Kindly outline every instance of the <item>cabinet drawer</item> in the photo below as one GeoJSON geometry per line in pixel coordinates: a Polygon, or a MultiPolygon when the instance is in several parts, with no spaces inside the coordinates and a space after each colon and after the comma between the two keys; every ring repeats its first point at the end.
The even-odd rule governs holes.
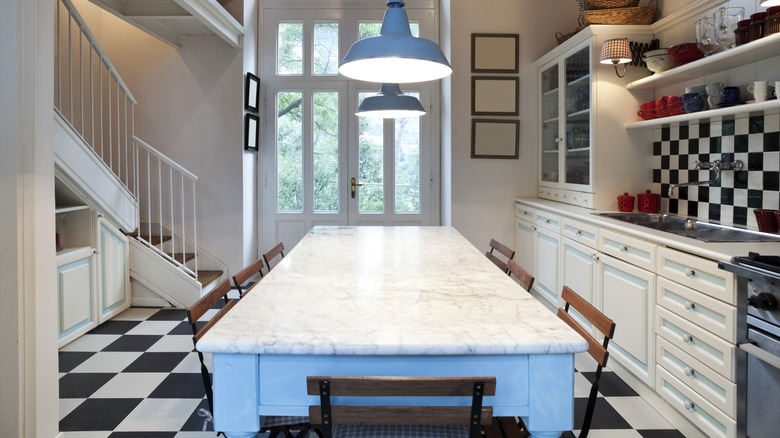
{"type": "Polygon", "coordinates": [[[715,299],[662,277],[658,277],[657,286],[657,304],[732,343],[736,343],[736,307],[715,299]]]}
{"type": "Polygon", "coordinates": [[[663,337],[671,343],[700,361],[707,364],[713,369],[728,379],[734,381],[735,346],[673,313],[660,306],[656,306],[656,333],[663,337]]]}
{"type": "Polygon", "coordinates": [[[538,196],[543,199],[547,199],[551,200],[560,201],[560,190],[558,189],[546,187],[539,187],[538,196]]]}
{"type": "Polygon", "coordinates": [[[656,353],[657,363],[681,382],[693,390],[731,418],[735,418],[736,396],[736,384],[730,381],[659,336],[656,345],[656,353]]]}
{"type": "Polygon", "coordinates": [[[736,421],[731,418],[681,382],[662,367],[657,365],[656,382],[656,390],[665,400],[704,432],[706,436],[714,438],[734,438],[736,434],[736,421]]]}
{"type": "Polygon", "coordinates": [[[603,229],[598,232],[599,249],[603,252],[608,254],[614,257],[650,271],[654,271],[654,266],[656,246],[651,243],[608,230],[603,229]]]}
{"type": "Polygon", "coordinates": [[[594,226],[566,217],[563,220],[563,230],[562,234],[572,240],[592,248],[597,248],[597,244],[598,228],[594,226]]]}
{"type": "Polygon", "coordinates": [[[659,275],[707,294],[715,298],[736,306],[736,297],[733,274],[724,270],[718,269],[717,262],[668,248],[658,248],[658,265],[656,271],[659,275]]]}
{"type": "Polygon", "coordinates": [[[526,220],[530,222],[534,222],[536,215],[536,209],[535,209],[524,204],[516,203],[516,217],[526,220]]]}
{"type": "Polygon", "coordinates": [[[539,227],[561,234],[562,219],[559,215],[553,214],[539,209],[536,213],[536,219],[535,224],[539,227]]]}
{"type": "Polygon", "coordinates": [[[590,209],[594,208],[594,197],[593,193],[582,193],[580,196],[580,201],[579,205],[586,208],[590,208],[590,209]]]}

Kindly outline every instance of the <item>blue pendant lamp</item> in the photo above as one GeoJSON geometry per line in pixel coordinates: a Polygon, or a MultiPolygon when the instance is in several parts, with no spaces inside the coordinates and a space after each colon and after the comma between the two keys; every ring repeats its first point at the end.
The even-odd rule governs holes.
{"type": "Polygon", "coordinates": [[[417,98],[402,93],[398,84],[392,83],[383,83],[378,94],[363,99],[357,110],[356,115],[363,117],[390,118],[395,118],[418,117],[425,114],[425,110],[417,98]]]}
{"type": "Polygon", "coordinates": [[[339,73],[349,78],[362,81],[382,83],[404,83],[421,82],[440,79],[451,74],[452,70],[440,48],[432,41],[412,36],[407,15],[404,9],[405,3],[401,0],[389,0],[379,36],[366,38],[355,42],[345,56],[339,67],[339,73]]]}

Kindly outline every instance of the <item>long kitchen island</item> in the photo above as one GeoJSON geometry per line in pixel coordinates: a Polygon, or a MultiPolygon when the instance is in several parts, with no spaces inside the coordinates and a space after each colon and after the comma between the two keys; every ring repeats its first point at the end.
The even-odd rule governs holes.
{"type": "Polygon", "coordinates": [[[231,438],[251,437],[260,429],[264,415],[308,415],[308,406],[319,402],[317,397],[306,396],[306,377],[312,375],[419,376],[496,376],[497,394],[484,402],[494,408],[494,416],[522,416],[533,437],[556,437],[573,426],[573,353],[586,351],[587,342],[493,264],[452,227],[314,227],[293,250],[196,344],[199,350],[213,354],[215,428],[231,438]]]}

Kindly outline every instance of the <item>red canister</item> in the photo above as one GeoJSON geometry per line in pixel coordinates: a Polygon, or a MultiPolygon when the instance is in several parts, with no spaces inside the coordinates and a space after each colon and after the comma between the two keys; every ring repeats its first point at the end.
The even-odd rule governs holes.
{"type": "Polygon", "coordinates": [[[648,213],[656,213],[660,211],[660,194],[651,193],[649,189],[645,193],[641,193],[637,195],[638,201],[638,211],[648,213]]]}
{"type": "Polygon", "coordinates": [[[738,22],[737,30],[735,30],[736,43],[737,47],[750,41],[749,36],[749,28],[750,20],[743,20],[738,22]]]}
{"type": "Polygon", "coordinates": [[[624,194],[617,197],[618,203],[618,210],[622,212],[633,212],[634,208],[635,197],[630,195],[626,191],[624,194]]]}
{"type": "Polygon", "coordinates": [[[753,41],[757,40],[761,38],[765,35],[765,21],[767,14],[766,12],[759,12],[751,15],[748,34],[749,34],[749,40],[753,41]]]}

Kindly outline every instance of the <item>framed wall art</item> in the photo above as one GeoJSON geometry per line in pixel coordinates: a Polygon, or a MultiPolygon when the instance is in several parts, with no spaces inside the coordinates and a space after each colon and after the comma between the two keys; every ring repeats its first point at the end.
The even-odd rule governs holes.
{"type": "Polygon", "coordinates": [[[244,126],[245,134],[244,139],[245,137],[244,149],[251,151],[257,151],[259,142],[259,120],[258,116],[251,114],[246,113],[245,116],[245,128],[244,126]]]}
{"type": "Polygon", "coordinates": [[[472,119],[471,147],[471,158],[493,158],[516,159],[519,157],[519,120],[482,120],[472,119]]]}
{"type": "Polygon", "coordinates": [[[259,104],[259,78],[252,73],[246,72],[245,95],[245,109],[252,112],[257,113],[259,104]]]}
{"type": "Polygon", "coordinates": [[[472,76],[472,84],[471,115],[486,115],[517,116],[519,113],[518,107],[519,91],[519,77],[496,77],[472,76]]]}
{"type": "Polygon", "coordinates": [[[471,51],[471,71],[475,73],[519,73],[519,34],[495,34],[475,33],[471,35],[472,44],[471,51]]]}

